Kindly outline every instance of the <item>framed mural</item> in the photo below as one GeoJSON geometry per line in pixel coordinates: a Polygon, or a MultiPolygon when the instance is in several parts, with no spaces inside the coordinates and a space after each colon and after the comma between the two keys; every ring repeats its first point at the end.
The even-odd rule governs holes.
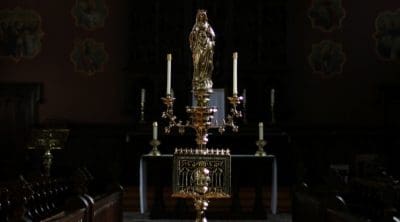
{"type": "Polygon", "coordinates": [[[80,72],[85,73],[90,76],[94,75],[97,72],[104,72],[104,65],[108,58],[107,54],[104,47],[104,43],[99,43],[92,39],[85,39],[81,41],[76,41],[70,56],[76,72],[80,72]]]}
{"type": "Polygon", "coordinates": [[[345,16],[345,11],[342,5],[342,0],[312,0],[311,6],[308,11],[308,17],[310,18],[313,28],[319,29],[324,32],[331,32],[336,29],[340,29],[342,25],[342,21],[344,20],[345,16]]]}
{"type": "Polygon", "coordinates": [[[108,13],[108,11],[105,4],[105,0],[75,0],[75,3],[71,11],[72,15],[75,20],[75,24],[79,27],[81,27],[87,30],[93,30],[99,28],[104,27],[104,20],[108,13]]]}
{"type": "Polygon", "coordinates": [[[24,9],[18,8],[12,9],[6,9],[0,10],[0,57],[8,57],[12,59],[17,62],[22,58],[34,58],[40,51],[42,46],[41,39],[44,34],[42,30],[41,23],[41,18],[39,14],[32,10],[24,9]]]}
{"type": "Polygon", "coordinates": [[[309,63],[314,73],[320,74],[323,77],[332,77],[342,73],[343,68],[346,58],[345,54],[343,51],[342,44],[334,42],[330,40],[324,40],[319,43],[312,45],[312,50],[309,56],[309,63]]]}
{"type": "Polygon", "coordinates": [[[375,21],[375,27],[376,31],[373,35],[376,42],[376,52],[382,59],[391,61],[395,61],[400,62],[400,8],[395,11],[387,11],[380,13],[377,17],[375,21]]]}

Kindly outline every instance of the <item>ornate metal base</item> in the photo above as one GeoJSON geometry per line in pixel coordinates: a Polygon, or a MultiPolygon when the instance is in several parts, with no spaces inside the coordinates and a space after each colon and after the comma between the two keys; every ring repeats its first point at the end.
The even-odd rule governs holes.
{"type": "Polygon", "coordinates": [[[275,125],[276,121],[275,118],[274,107],[272,104],[271,109],[271,125],[275,125]]]}
{"type": "Polygon", "coordinates": [[[267,143],[265,140],[260,140],[256,141],[256,143],[257,147],[258,145],[258,150],[256,151],[255,156],[265,156],[267,155],[263,148],[267,143]]]}
{"type": "Polygon", "coordinates": [[[230,151],[227,149],[176,149],[174,155],[173,192],[172,196],[180,198],[190,198],[194,199],[194,205],[197,213],[195,222],[207,222],[205,212],[209,204],[209,199],[228,198],[230,197],[231,182],[231,160],[230,151]]]}
{"type": "Polygon", "coordinates": [[[207,199],[199,198],[194,200],[194,204],[196,211],[196,218],[195,222],[207,222],[207,219],[205,215],[205,212],[207,209],[209,202],[207,199]]]}
{"type": "Polygon", "coordinates": [[[150,141],[150,145],[152,146],[152,150],[148,153],[148,155],[155,156],[160,156],[161,154],[157,147],[162,143],[158,140],[153,139],[153,140],[150,141]]]}
{"type": "Polygon", "coordinates": [[[140,109],[140,118],[139,123],[143,124],[144,122],[145,124],[144,113],[144,104],[145,103],[141,102],[140,109]]]}

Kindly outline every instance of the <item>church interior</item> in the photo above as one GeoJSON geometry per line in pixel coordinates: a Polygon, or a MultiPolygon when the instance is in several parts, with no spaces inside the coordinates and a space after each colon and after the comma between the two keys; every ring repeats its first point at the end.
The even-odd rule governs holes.
{"type": "Polygon", "coordinates": [[[122,222],[139,221],[180,221],[361,222],[400,222],[400,173],[399,169],[400,127],[400,5],[398,0],[365,1],[311,0],[288,1],[284,0],[176,0],[172,1],[86,0],[59,1],[25,0],[0,0],[0,221],[122,222]]]}

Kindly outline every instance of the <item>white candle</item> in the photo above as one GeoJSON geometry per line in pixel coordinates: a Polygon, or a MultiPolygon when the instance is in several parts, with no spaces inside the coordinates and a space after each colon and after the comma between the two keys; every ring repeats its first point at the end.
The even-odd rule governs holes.
{"type": "Polygon", "coordinates": [[[141,104],[144,104],[145,102],[145,90],[143,87],[141,90],[141,104]]]}
{"type": "Polygon", "coordinates": [[[273,88],[271,89],[270,100],[270,105],[273,106],[274,106],[275,100],[275,89],[273,88]]]}
{"type": "Polygon", "coordinates": [[[172,56],[171,54],[167,54],[167,85],[166,94],[169,95],[171,94],[171,64],[172,56]]]}
{"type": "Polygon", "coordinates": [[[259,122],[259,140],[263,140],[264,138],[263,123],[264,122],[259,122]]]}
{"type": "Polygon", "coordinates": [[[238,94],[237,87],[237,62],[238,54],[239,53],[235,52],[233,54],[233,95],[238,94]]]}
{"type": "Polygon", "coordinates": [[[153,122],[153,139],[156,140],[157,140],[158,134],[158,126],[157,122],[153,122]]]}

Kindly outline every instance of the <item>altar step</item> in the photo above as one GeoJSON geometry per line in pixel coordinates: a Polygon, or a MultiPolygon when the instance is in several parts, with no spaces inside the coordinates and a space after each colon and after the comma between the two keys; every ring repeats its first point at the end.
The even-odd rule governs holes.
{"type": "MultiPolygon", "coordinates": [[[[123,202],[123,208],[125,212],[140,212],[139,197],[139,188],[136,186],[125,187],[123,202]]],[[[255,194],[253,188],[241,188],[239,195],[241,211],[246,212],[251,212],[254,208],[254,204],[255,194]]],[[[290,212],[291,206],[290,187],[279,187],[278,192],[278,212],[290,212]]],[[[170,188],[164,188],[163,190],[164,206],[166,211],[174,210],[176,207],[176,203],[177,199],[170,197],[172,192],[170,188]]],[[[220,199],[222,200],[215,200],[211,201],[209,211],[219,211],[225,208],[230,209],[232,202],[231,198],[226,200],[220,199]]],[[[262,195],[263,197],[263,205],[266,209],[270,209],[270,191],[270,187],[264,187],[262,195]]],[[[153,205],[155,198],[155,187],[149,187],[147,195],[148,199],[148,204],[149,210],[153,205]]],[[[191,202],[186,202],[186,205],[191,205],[191,202]]]]}

